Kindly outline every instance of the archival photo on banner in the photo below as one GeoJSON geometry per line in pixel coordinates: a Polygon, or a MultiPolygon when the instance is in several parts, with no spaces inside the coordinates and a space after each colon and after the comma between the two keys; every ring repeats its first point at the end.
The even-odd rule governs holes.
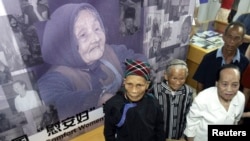
{"type": "Polygon", "coordinates": [[[189,35],[191,28],[193,1],[189,0],[97,0],[0,0],[0,5],[5,9],[1,9],[0,22],[1,31],[0,40],[0,140],[7,141],[68,141],[81,134],[87,133],[96,128],[103,125],[104,120],[103,105],[109,99],[122,87],[125,65],[125,59],[133,59],[150,62],[152,70],[152,82],[162,81],[160,77],[168,60],[175,58],[185,59],[188,47],[189,35]]]}
{"type": "Polygon", "coordinates": [[[188,52],[189,37],[191,30],[191,26],[194,9],[194,2],[196,1],[190,0],[145,0],[143,6],[144,4],[144,17],[143,48],[143,52],[148,58],[149,63],[151,64],[152,70],[152,81],[155,83],[163,81],[163,75],[167,62],[174,58],[186,60],[187,50],[188,52]]]}

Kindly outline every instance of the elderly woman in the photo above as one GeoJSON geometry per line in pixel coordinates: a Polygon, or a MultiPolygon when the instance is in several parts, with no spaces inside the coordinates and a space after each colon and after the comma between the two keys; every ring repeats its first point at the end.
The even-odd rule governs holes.
{"type": "Polygon", "coordinates": [[[66,4],[60,7],[52,13],[50,20],[46,23],[42,45],[42,53],[44,61],[51,65],[51,68],[39,79],[38,84],[42,100],[43,100],[46,105],[54,105],[58,111],[59,117],[61,120],[84,111],[100,106],[116,92],[120,87],[122,82],[124,66],[123,62],[127,59],[138,59],[146,62],[146,57],[141,54],[135,54],[132,50],[128,50],[124,45],[107,45],[104,27],[101,19],[95,8],[89,4],[85,3],[79,4],[66,4]]]}
{"type": "Polygon", "coordinates": [[[154,85],[153,93],[158,100],[161,106],[163,113],[164,126],[165,134],[166,141],[185,141],[184,137],[184,133],[183,133],[186,126],[186,117],[188,113],[193,100],[193,90],[190,86],[186,84],[186,80],[188,75],[188,70],[186,62],[182,60],[178,59],[171,59],[173,60],[169,61],[167,65],[163,77],[164,75],[164,80],[155,84],[154,85]]]}

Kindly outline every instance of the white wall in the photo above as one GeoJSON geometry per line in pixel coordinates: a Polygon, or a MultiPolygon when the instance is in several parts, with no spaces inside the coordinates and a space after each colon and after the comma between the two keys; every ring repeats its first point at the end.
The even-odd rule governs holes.
{"type": "Polygon", "coordinates": [[[219,4],[218,0],[208,0],[208,3],[204,4],[202,4],[200,5],[198,17],[199,21],[207,21],[215,19],[215,17],[220,6],[220,2],[219,4]]]}
{"type": "Polygon", "coordinates": [[[234,20],[238,18],[237,17],[243,13],[245,13],[250,12],[250,1],[248,0],[240,0],[238,11],[234,18],[234,20]]]}
{"type": "Polygon", "coordinates": [[[6,15],[6,12],[2,2],[2,0],[0,0],[0,16],[6,15]]]}
{"type": "MultiPolygon", "coordinates": [[[[199,10],[198,18],[200,22],[205,21],[214,20],[218,10],[220,6],[219,0],[208,0],[208,3],[204,4],[201,4],[199,10]]],[[[234,18],[234,19],[238,19],[236,18],[243,13],[245,13],[250,12],[250,0],[240,0],[238,11],[234,18]]]]}

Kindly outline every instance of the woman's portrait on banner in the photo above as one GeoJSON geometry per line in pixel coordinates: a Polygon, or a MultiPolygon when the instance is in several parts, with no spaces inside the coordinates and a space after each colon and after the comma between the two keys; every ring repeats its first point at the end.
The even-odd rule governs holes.
{"type": "Polygon", "coordinates": [[[106,38],[105,29],[101,18],[95,7],[87,3],[80,3],[76,4],[70,3],[61,6],[54,11],[45,26],[41,50],[44,61],[52,67],[38,80],[38,86],[41,97],[43,101],[46,105],[54,105],[57,110],[60,119],[65,119],[71,116],[84,111],[97,108],[102,106],[106,100],[113,96],[120,87],[122,83],[125,59],[130,58],[138,59],[143,61],[147,60],[145,55],[136,53],[124,45],[111,45],[106,43],[106,38]]]}

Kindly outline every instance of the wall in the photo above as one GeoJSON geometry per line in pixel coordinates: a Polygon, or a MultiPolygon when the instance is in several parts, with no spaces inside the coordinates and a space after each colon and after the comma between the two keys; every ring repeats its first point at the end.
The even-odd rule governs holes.
{"type": "Polygon", "coordinates": [[[248,0],[240,0],[238,11],[234,18],[234,20],[237,19],[238,16],[244,13],[250,12],[250,1],[248,0]]]}
{"type": "MultiPolygon", "coordinates": [[[[199,21],[205,21],[214,20],[218,10],[220,6],[220,2],[219,4],[218,0],[208,0],[208,3],[204,4],[201,4],[200,7],[198,17],[199,21]]],[[[241,14],[243,13],[250,12],[250,1],[248,0],[240,0],[238,11],[234,18],[235,19],[241,14]]]]}

